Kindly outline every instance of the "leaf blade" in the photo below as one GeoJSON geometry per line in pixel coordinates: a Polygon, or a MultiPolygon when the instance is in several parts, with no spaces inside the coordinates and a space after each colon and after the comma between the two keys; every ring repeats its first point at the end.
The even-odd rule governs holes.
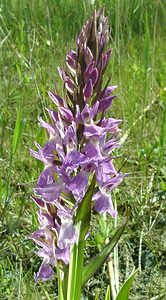
{"type": "Polygon", "coordinates": [[[105,300],[110,300],[110,285],[108,285],[107,288],[106,297],[105,295],[105,300]]]}
{"type": "Polygon", "coordinates": [[[127,279],[122,286],[117,296],[116,295],[116,300],[128,300],[129,298],[129,294],[131,287],[132,284],[139,269],[136,269],[127,279]]]}
{"type": "Polygon", "coordinates": [[[83,279],[82,283],[83,285],[93,276],[106,260],[110,253],[113,249],[119,240],[121,236],[124,231],[126,225],[126,221],[124,224],[119,227],[112,238],[108,243],[102,250],[100,253],[99,253],[93,258],[90,261],[84,268],[83,273],[83,279]]]}
{"type": "Polygon", "coordinates": [[[78,208],[77,214],[75,222],[77,224],[79,224],[80,230],[80,236],[79,238],[80,240],[85,238],[85,236],[89,228],[90,223],[91,211],[91,202],[95,185],[96,179],[95,175],[94,175],[86,193],[81,203],[78,208]]]}

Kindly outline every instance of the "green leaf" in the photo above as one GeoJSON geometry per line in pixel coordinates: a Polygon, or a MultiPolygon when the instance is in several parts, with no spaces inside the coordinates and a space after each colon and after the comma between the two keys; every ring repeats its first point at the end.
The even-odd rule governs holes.
{"type": "Polygon", "coordinates": [[[129,298],[129,294],[131,286],[137,273],[139,269],[138,269],[134,271],[128,278],[122,286],[116,298],[116,300],[128,300],[129,298]]]}
{"type": "Polygon", "coordinates": [[[105,300],[110,300],[110,285],[108,285],[107,288],[106,297],[105,295],[105,300]]]}
{"type": "Polygon", "coordinates": [[[80,240],[85,238],[85,236],[88,231],[90,223],[91,209],[91,199],[92,201],[93,192],[95,185],[96,179],[95,175],[94,175],[91,183],[83,199],[78,208],[78,209],[75,222],[77,224],[79,224],[80,230],[80,236],[79,238],[80,240]]]}
{"type": "Polygon", "coordinates": [[[163,179],[161,182],[161,186],[163,191],[166,191],[166,185],[163,179]]]}
{"type": "Polygon", "coordinates": [[[112,238],[104,248],[93,258],[90,261],[84,268],[83,271],[83,277],[82,283],[83,285],[93,276],[106,260],[110,253],[113,249],[119,240],[121,236],[124,231],[126,225],[126,221],[122,226],[119,227],[112,238]]]}

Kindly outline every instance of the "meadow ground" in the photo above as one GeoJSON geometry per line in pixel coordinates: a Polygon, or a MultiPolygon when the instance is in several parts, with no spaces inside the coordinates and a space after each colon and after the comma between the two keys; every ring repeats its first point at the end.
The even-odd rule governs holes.
{"type": "MultiPolygon", "coordinates": [[[[124,234],[119,243],[119,262],[120,284],[135,267],[139,267],[142,271],[135,279],[130,299],[165,299],[164,280],[166,269],[165,255],[166,251],[165,245],[166,205],[166,167],[164,163],[165,153],[166,129],[166,31],[165,23],[166,15],[166,0],[115,0],[109,1],[47,0],[32,1],[24,0],[2,0],[0,6],[1,30],[1,81],[0,88],[1,92],[0,113],[0,167],[1,171],[0,192],[1,203],[0,208],[1,221],[0,226],[0,300],[21,300],[56,299],[57,285],[56,276],[53,281],[42,284],[35,284],[33,277],[40,264],[40,259],[34,254],[36,247],[26,236],[37,228],[37,221],[36,208],[30,199],[33,187],[43,166],[29,155],[29,148],[34,148],[34,140],[43,145],[46,138],[44,131],[38,127],[37,116],[47,118],[44,108],[52,105],[47,95],[48,90],[54,90],[55,83],[61,91],[61,84],[56,67],[65,65],[65,54],[70,48],[74,48],[75,39],[83,23],[90,16],[95,4],[98,8],[105,4],[106,11],[112,31],[112,37],[110,43],[113,49],[112,59],[106,76],[112,75],[112,84],[119,84],[118,92],[119,96],[109,112],[111,116],[122,119],[122,137],[124,144],[118,152],[121,156],[116,165],[129,175],[112,196],[119,210],[118,224],[128,209],[129,220],[124,234]]],[[[94,239],[87,241],[87,257],[91,256],[99,250],[107,235],[111,235],[114,225],[112,220],[108,219],[109,226],[104,226],[103,219],[98,216],[94,218],[92,235],[94,239]]],[[[104,299],[104,293],[109,280],[106,264],[101,270],[87,285],[84,292],[84,299],[104,299]]]]}

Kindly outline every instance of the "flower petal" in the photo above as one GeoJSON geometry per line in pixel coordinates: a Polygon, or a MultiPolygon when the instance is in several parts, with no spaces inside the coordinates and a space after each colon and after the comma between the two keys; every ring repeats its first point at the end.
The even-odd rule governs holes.
{"type": "Polygon", "coordinates": [[[98,193],[94,195],[93,200],[95,200],[95,205],[94,207],[97,212],[102,213],[108,212],[113,218],[117,215],[117,212],[114,210],[112,202],[111,196],[106,194],[106,193],[99,191],[98,193]]]}
{"type": "Polygon", "coordinates": [[[74,227],[72,220],[70,220],[67,222],[62,224],[60,230],[59,236],[57,244],[59,248],[64,249],[68,246],[76,242],[78,238],[78,235],[76,229],[74,227]]]}
{"type": "Polygon", "coordinates": [[[93,93],[93,88],[92,81],[90,78],[85,85],[84,90],[83,88],[83,93],[85,102],[91,97],[93,93]]]}
{"type": "Polygon", "coordinates": [[[44,261],[43,261],[36,276],[35,277],[35,281],[46,281],[52,278],[54,273],[54,272],[51,266],[44,261]]]}
{"type": "Polygon", "coordinates": [[[55,253],[56,257],[57,260],[61,260],[65,262],[63,263],[67,264],[65,265],[69,264],[70,258],[70,248],[69,246],[63,249],[59,248],[57,248],[55,249],[55,253]]]}

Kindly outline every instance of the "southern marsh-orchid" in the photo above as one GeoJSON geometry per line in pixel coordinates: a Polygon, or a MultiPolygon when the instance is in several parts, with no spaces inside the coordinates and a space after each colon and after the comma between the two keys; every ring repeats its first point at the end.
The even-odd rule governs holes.
{"type": "MultiPolygon", "coordinates": [[[[46,129],[49,137],[43,148],[36,142],[36,150],[30,150],[31,155],[43,162],[44,168],[34,189],[35,196],[32,198],[39,208],[38,217],[40,228],[29,236],[38,246],[37,255],[43,260],[35,279],[43,281],[51,279],[56,268],[64,275],[58,277],[59,283],[59,299],[74,300],[79,300],[81,296],[81,289],[85,279],[82,274],[84,246],[84,241],[89,231],[91,215],[95,211],[100,214],[109,213],[113,219],[117,215],[110,192],[120,184],[125,176],[117,171],[114,166],[115,156],[112,156],[112,152],[119,147],[118,138],[120,130],[118,126],[121,120],[108,117],[106,113],[110,108],[116,96],[114,92],[117,86],[110,86],[110,80],[104,85],[103,78],[107,69],[112,50],[106,49],[110,34],[107,19],[104,15],[104,10],[94,12],[90,20],[85,23],[76,41],[76,50],[71,50],[66,57],[66,69],[58,69],[62,81],[64,93],[60,95],[53,91],[47,92],[53,103],[54,109],[47,109],[50,119],[50,124],[39,118],[39,125],[46,129]]],[[[118,231],[116,243],[120,237],[124,229],[123,225],[118,231]]],[[[110,251],[114,245],[110,243],[110,251]]],[[[94,264],[94,274],[97,269],[94,264]]]]}

